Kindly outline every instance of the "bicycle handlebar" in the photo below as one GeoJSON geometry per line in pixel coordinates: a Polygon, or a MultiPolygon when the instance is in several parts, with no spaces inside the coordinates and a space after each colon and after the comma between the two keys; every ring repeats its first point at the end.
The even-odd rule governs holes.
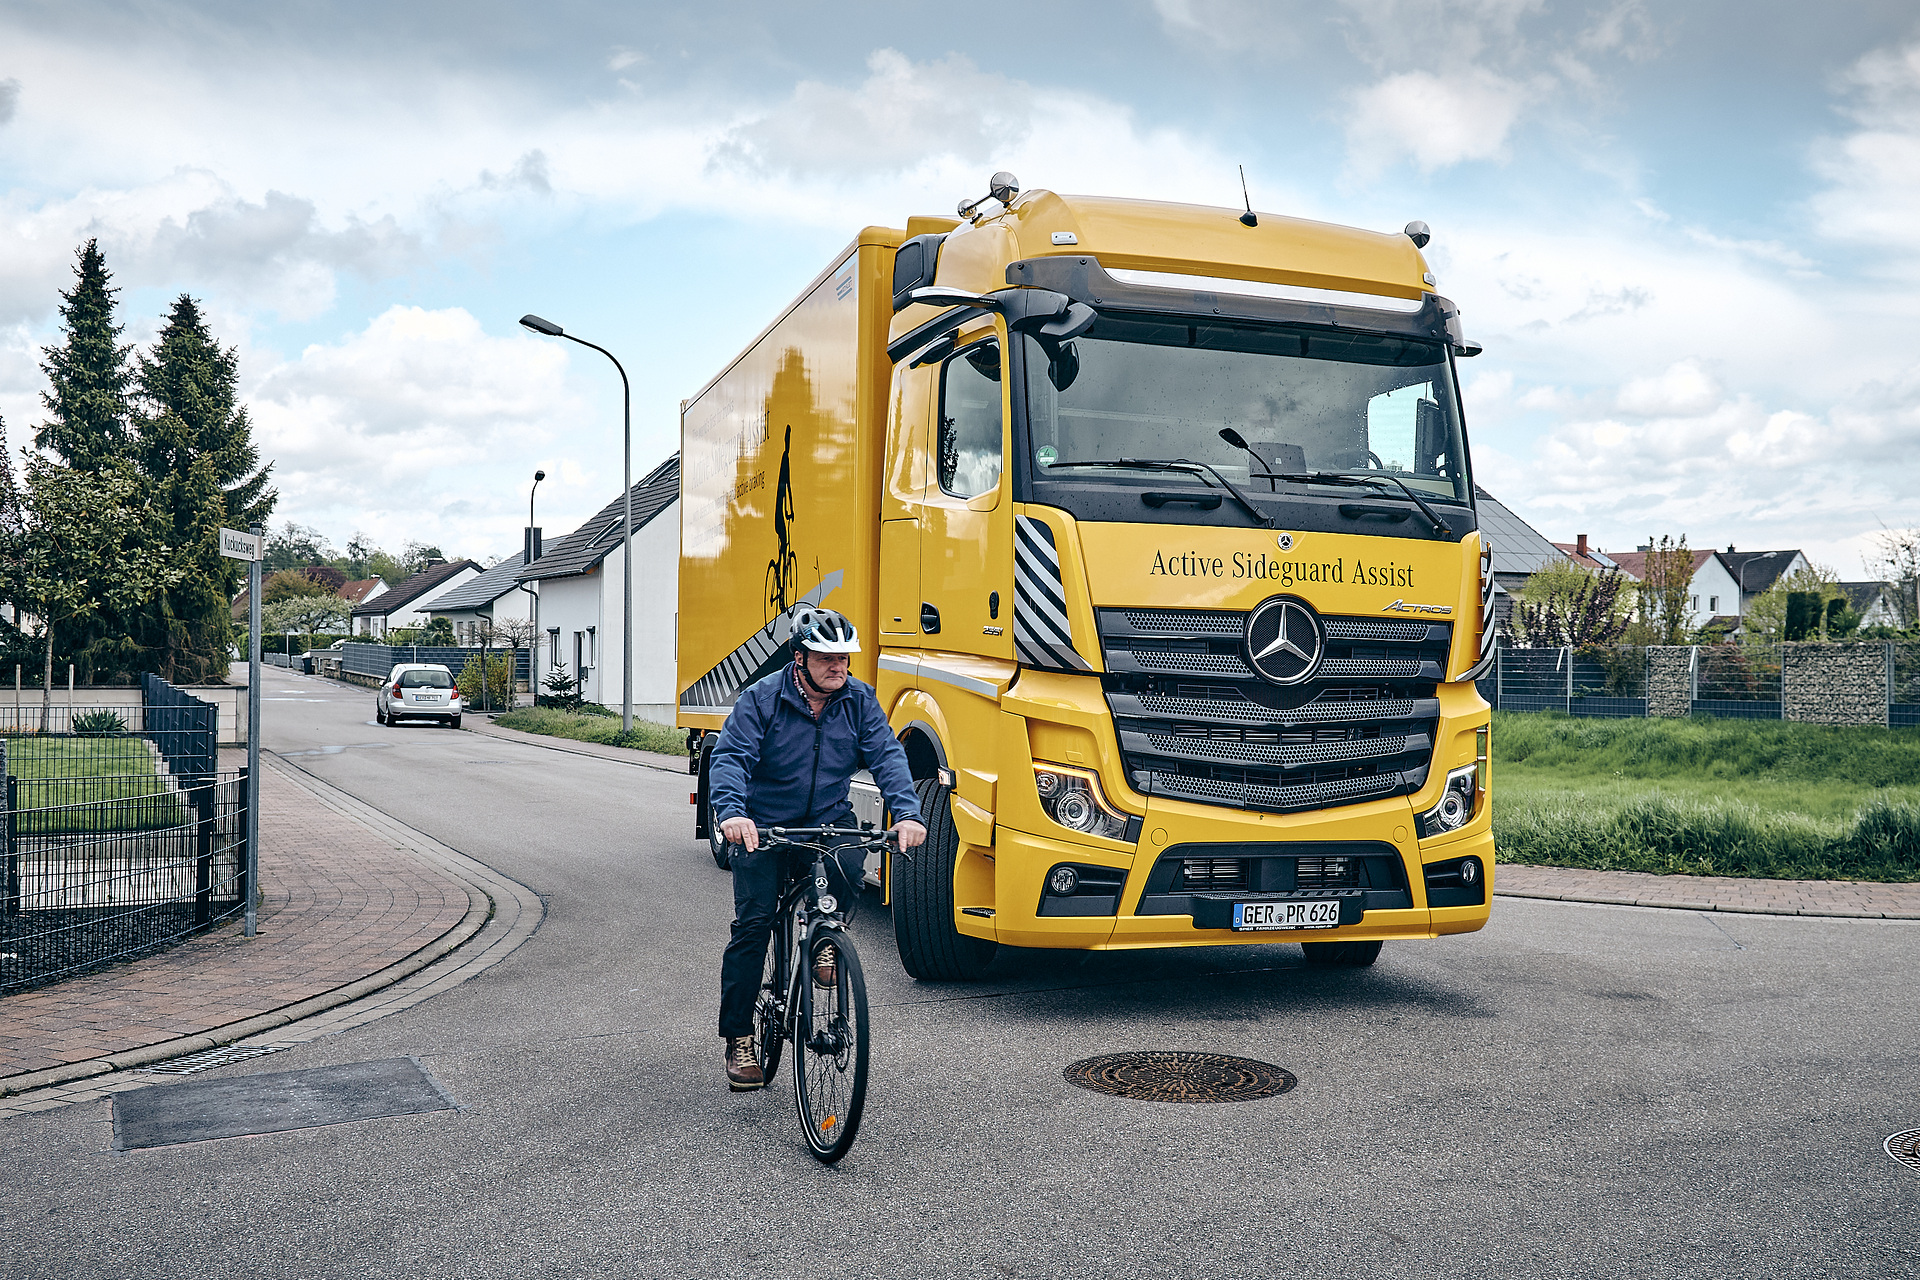
{"type": "Polygon", "coordinates": [[[790,844],[805,844],[817,839],[844,836],[857,837],[857,843],[872,847],[897,846],[897,833],[894,829],[870,830],[829,826],[817,827],[755,827],[760,839],[790,844]]]}

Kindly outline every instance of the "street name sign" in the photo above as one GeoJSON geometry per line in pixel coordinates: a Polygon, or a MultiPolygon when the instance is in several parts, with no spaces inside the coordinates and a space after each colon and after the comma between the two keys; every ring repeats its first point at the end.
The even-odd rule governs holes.
{"type": "Polygon", "coordinates": [[[224,556],[240,560],[257,561],[261,559],[263,537],[222,527],[219,531],[219,551],[224,556]]]}
{"type": "Polygon", "coordinates": [[[255,533],[243,533],[238,530],[221,530],[221,555],[236,560],[257,560],[262,539],[255,533]]]}

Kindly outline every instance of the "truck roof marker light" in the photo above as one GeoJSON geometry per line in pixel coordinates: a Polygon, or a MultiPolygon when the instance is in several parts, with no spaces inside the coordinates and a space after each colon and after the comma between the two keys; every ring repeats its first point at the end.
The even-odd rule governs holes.
{"type": "Polygon", "coordinates": [[[970,223],[978,221],[977,209],[989,200],[996,200],[1004,207],[1009,207],[1021,190],[1017,177],[1009,171],[997,171],[990,178],[988,195],[970,201],[963,199],[957,204],[956,215],[970,223]]]}
{"type": "Polygon", "coordinates": [[[1238,219],[1242,224],[1250,228],[1258,225],[1257,215],[1252,211],[1244,171],[1244,164],[1238,167],[1243,190],[1243,201],[1245,205],[1245,211],[1238,219]]]}
{"type": "Polygon", "coordinates": [[[1431,239],[1431,230],[1424,221],[1416,220],[1408,223],[1404,229],[1404,233],[1414,244],[1416,248],[1424,249],[1431,239]]]}

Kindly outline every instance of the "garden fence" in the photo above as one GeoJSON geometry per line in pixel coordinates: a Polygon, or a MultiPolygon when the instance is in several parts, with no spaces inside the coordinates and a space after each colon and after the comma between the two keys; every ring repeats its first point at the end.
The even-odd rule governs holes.
{"type": "Polygon", "coordinates": [[[246,811],[252,793],[248,773],[205,773],[184,780],[152,767],[157,752],[148,737],[70,738],[39,735],[0,739],[0,766],[5,778],[4,844],[0,846],[0,994],[51,982],[104,964],[148,953],[239,914],[246,900],[246,811]],[[65,747],[115,741],[148,757],[144,775],[128,757],[117,773],[88,773],[108,763],[97,750],[67,751],[65,747]]]}
{"type": "Polygon", "coordinates": [[[342,669],[345,673],[382,679],[398,664],[424,663],[445,665],[457,679],[469,658],[487,654],[497,660],[511,653],[514,666],[514,679],[518,684],[529,681],[529,649],[522,647],[510,650],[500,645],[484,651],[481,647],[435,646],[392,646],[350,642],[342,650],[342,669]]]}
{"type": "Polygon", "coordinates": [[[1701,715],[1823,723],[1904,726],[1920,726],[1920,642],[1812,643],[1799,644],[1727,644],[1667,647],[1497,648],[1493,668],[1477,683],[1481,694],[1497,709],[1520,711],[1552,710],[1575,716],[1621,717],[1701,715]]]}

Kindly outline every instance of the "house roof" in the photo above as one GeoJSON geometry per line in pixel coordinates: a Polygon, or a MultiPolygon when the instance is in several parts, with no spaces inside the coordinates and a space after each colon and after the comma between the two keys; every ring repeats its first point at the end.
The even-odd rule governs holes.
{"type": "Polygon", "coordinates": [[[1573,563],[1592,570],[1600,571],[1615,566],[1615,558],[1589,545],[1588,554],[1580,555],[1577,543],[1555,543],[1551,544],[1568,557],[1573,563]]]}
{"type": "Polygon", "coordinates": [[[348,581],[336,594],[355,605],[365,602],[371,592],[385,585],[379,574],[366,579],[348,581]]]}
{"type": "Polygon", "coordinates": [[[1776,581],[1803,553],[1797,549],[1741,553],[1730,551],[1715,552],[1746,595],[1751,595],[1769,590],[1776,581]]]}
{"type": "Polygon", "coordinates": [[[1480,528],[1492,545],[1494,574],[1531,575],[1550,564],[1567,558],[1559,548],[1484,490],[1476,485],[1475,492],[1480,528]]]}
{"type": "Polygon", "coordinates": [[[1849,607],[1856,611],[1864,614],[1884,598],[1891,588],[1890,584],[1883,581],[1865,581],[1863,582],[1843,582],[1834,584],[1848,599],[1849,607]]]}
{"type": "Polygon", "coordinates": [[[405,609],[421,596],[428,593],[465,569],[479,570],[481,566],[468,558],[429,567],[404,580],[372,600],[353,609],[352,617],[366,616],[383,617],[405,609]]]}
{"type": "Polygon", "coordinates": [[[514,555],[455,588],[429,606],[429,612],[447,612],[469,610],[484,610],[501,597],[517,588],[517,576],[524,565],[519,555],[514,555]]]}
{"type": "MultiPolygon", "coordinates": [[[[619,543],[625,495],[616,498],[574,532],[546,546],[539,559],[519,570],[517,577],[520,582],[577,575],[590,571],[619,543]]],[[[638,531],[675,502],[679,495],[680,458],[676,452],[632,488],[633,531],[638,531]]]]}
{"type": "MultiPolygon", "coordinates": [[[[1643,581],[1646,576],[1646,565],[1649,552],[1636,551],[1612,553],[1610,557],[1626,576],[1636,581],[1643,581]]],[[[1718,553],[1708,549],[1704,550],[1689,548],[1691,559],[1689,577],[1698,572],[1708,559],[1718,553]]]]}

